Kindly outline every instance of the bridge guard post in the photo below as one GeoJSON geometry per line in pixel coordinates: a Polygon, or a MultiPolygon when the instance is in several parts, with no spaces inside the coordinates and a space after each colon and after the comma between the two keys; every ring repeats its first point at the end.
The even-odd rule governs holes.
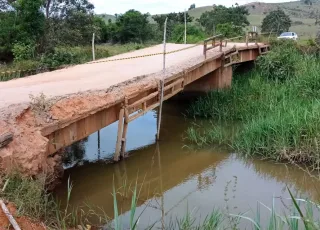
{"type": "Polygon", "coordinates": [[[123,158],[125,154],[126,148],[127,136],[126,138],[127,134],[129,121],[128,102],[128,100],[129,99],[125,98],[124,116],[124,124],[122,136],[121,147],[121,158],[123,158]]]}
{"type": "Polygon", "coordinates": [[[119,161],[120,159],[120,154],[122,139],[123,134],[124,118],[124,108],[121,108],[119,115],[119,119],[118,128],[117,138],[116,149],[114,157],[114,161],[119,161]]]}

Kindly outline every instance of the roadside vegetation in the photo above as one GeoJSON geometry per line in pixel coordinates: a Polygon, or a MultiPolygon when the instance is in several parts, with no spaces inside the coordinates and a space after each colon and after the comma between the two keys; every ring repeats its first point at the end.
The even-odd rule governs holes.
{"type": "Polygon", "coordinates": [[[320,83],[318,53],[308,54],[301,50],[295,42],[284,42],[274,42],[272,51],[267,55],[259,57],[253,70],[249,72],[235,76],[232,88],[214,91],[205,96],[198,99],[188,110],[188,115],[192,117],[211,119],[217,122],[211,127],[203,131],[191,126],[186,134],[189,140],[199,146],[218,144],[230,145],[234,150],[246,156],[259,156],[278,161],[286,161],[298,163],[305,163],[315,170],[319,170],[320,156],[319,146],[320,140],[320,103],[319,98],[320,83]],[[223,128],[223,124],[231,122],[237,124],[237,129],[232,135],[223,128]]]}
{"type": "MultiPolygon", "coordinates": [[[[93,60],[91,42],[95,33],[95,58],[99,59],[161,43],[163,39],[164,20],[168,17],[167,34],[167,42],[184,43],[184,25],[185,17],[184,13],[170,13],[166,15],[151,15],[134,10],[130,10],[113,18],[105,19],[105,17],[94,14],[94,5],[87,0],[64,1],[40,0],[5,0],[0,3],[0,82],[27,76],[42,72],[49,71],[71,65],[84,63],[93,60]]],[[[196,43],[214,34],[223,34],[226,38],[245,33],[245,27],[250,24],[247,19],[248,11],[245,7],[236,5],[230,8],[219,6],[212,9],[197,20],[186,13],[188,25],[187,32],[187,43],[196,43]],[[214,14],[214,23],[210,18],[214,14]]]]}

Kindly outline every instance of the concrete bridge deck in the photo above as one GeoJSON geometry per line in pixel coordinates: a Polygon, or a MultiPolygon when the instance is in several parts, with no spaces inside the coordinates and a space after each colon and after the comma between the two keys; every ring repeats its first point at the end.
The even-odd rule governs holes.
{"type": "Polygon", "coordinates": [[[166,73],[164,77],[162,70],[163,62],[162,45],[152,47],[116,56],[93,63],[89,63],[75,66],[56,71],[36,75],[6,82],[0,82],[0,134],[7,130],[13,134],[13,141],[5,147],[0,149],[0,164],[4,167],[18,167],[27,174],[34,175],[44,171],[53,173],[61,158],[57,152],[75,142],[82,139],[114,122],[119,121],[119,130],[115,157],[115,161],[125,154],[126,133],[130,122],[160,105],[160,81],[164,78],[164,101],[181,92],[195,91],[206,92],[210,90],[230,86],[232,79],[232,64],[253,61],[260,55],[268,51],[268,46],[263,44],[249,43],[228,43],[227,46],[213,48],[203,55],[203,46],[168,44],[167,50],[170,54],[166,55],[166,73]],[[36,102],[39,108],[30,107],[30,94],[37,97],[41,92],[46,96],[45,100],[50,101],[50,109],[41,111],[45,107],[43,98],[36,102]],[[129,58],[144,55],[148,57],[129,58]],[[120,61],[112,61],[112,60],[125,58],[120,61]],[[158,55],[148,56],[157,52],[158,55]]]}

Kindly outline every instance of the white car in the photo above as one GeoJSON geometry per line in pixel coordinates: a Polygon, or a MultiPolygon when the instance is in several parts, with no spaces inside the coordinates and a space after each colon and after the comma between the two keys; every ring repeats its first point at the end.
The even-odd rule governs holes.
{"type": "Polygon", "coordinates": [[[285,32],[281,34],[278,38],[279,39],[287,39],[296,40],[298,39],[298,35],[294,32],[285,32]]]}

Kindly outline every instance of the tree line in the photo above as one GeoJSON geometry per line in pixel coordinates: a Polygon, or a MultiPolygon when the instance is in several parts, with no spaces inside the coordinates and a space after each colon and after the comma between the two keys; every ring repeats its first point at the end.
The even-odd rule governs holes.
{"type": "MultiPolygon", "coordinates": [[[[165,19],[168,18],[167,29],[167,41],[176,43],[183,42],[184,34],[184,26],[185,16],[188,23],[187,34],[188,38],[188,42],[193,43],[204,39],[205,37],[220,33],[227,37],[243,35],[245,33],[245,29],[249,24],[247,17],[249,13],[246,7],[237,5],[231,7],[219,6],[214,5],[211,10],[202,14],[200,18],[196,20],[187,13],[172,13],[165,15],[156,15],[144,14],[135,10],[130,10],[122,14],[117,14],[115,20],[106,21],[98,15],[94,14],[94,5],[87,0],[0,0],[0,61],[6,62],[32,59],[42,57],[53,57],[57,51],[56,47],[65,47],[88,46],[91,42],[93,32],[97,43],[145,43],[151,41],[158,43],[162,41],[163,37],[163,32],[165,19]]],[[[58,60],[63,63],[65,59],[68,59],[65,54],[59,55],[58,60]]],[[[196,5],[192,4],[189,9],[194,9],[196,5]]]]}

